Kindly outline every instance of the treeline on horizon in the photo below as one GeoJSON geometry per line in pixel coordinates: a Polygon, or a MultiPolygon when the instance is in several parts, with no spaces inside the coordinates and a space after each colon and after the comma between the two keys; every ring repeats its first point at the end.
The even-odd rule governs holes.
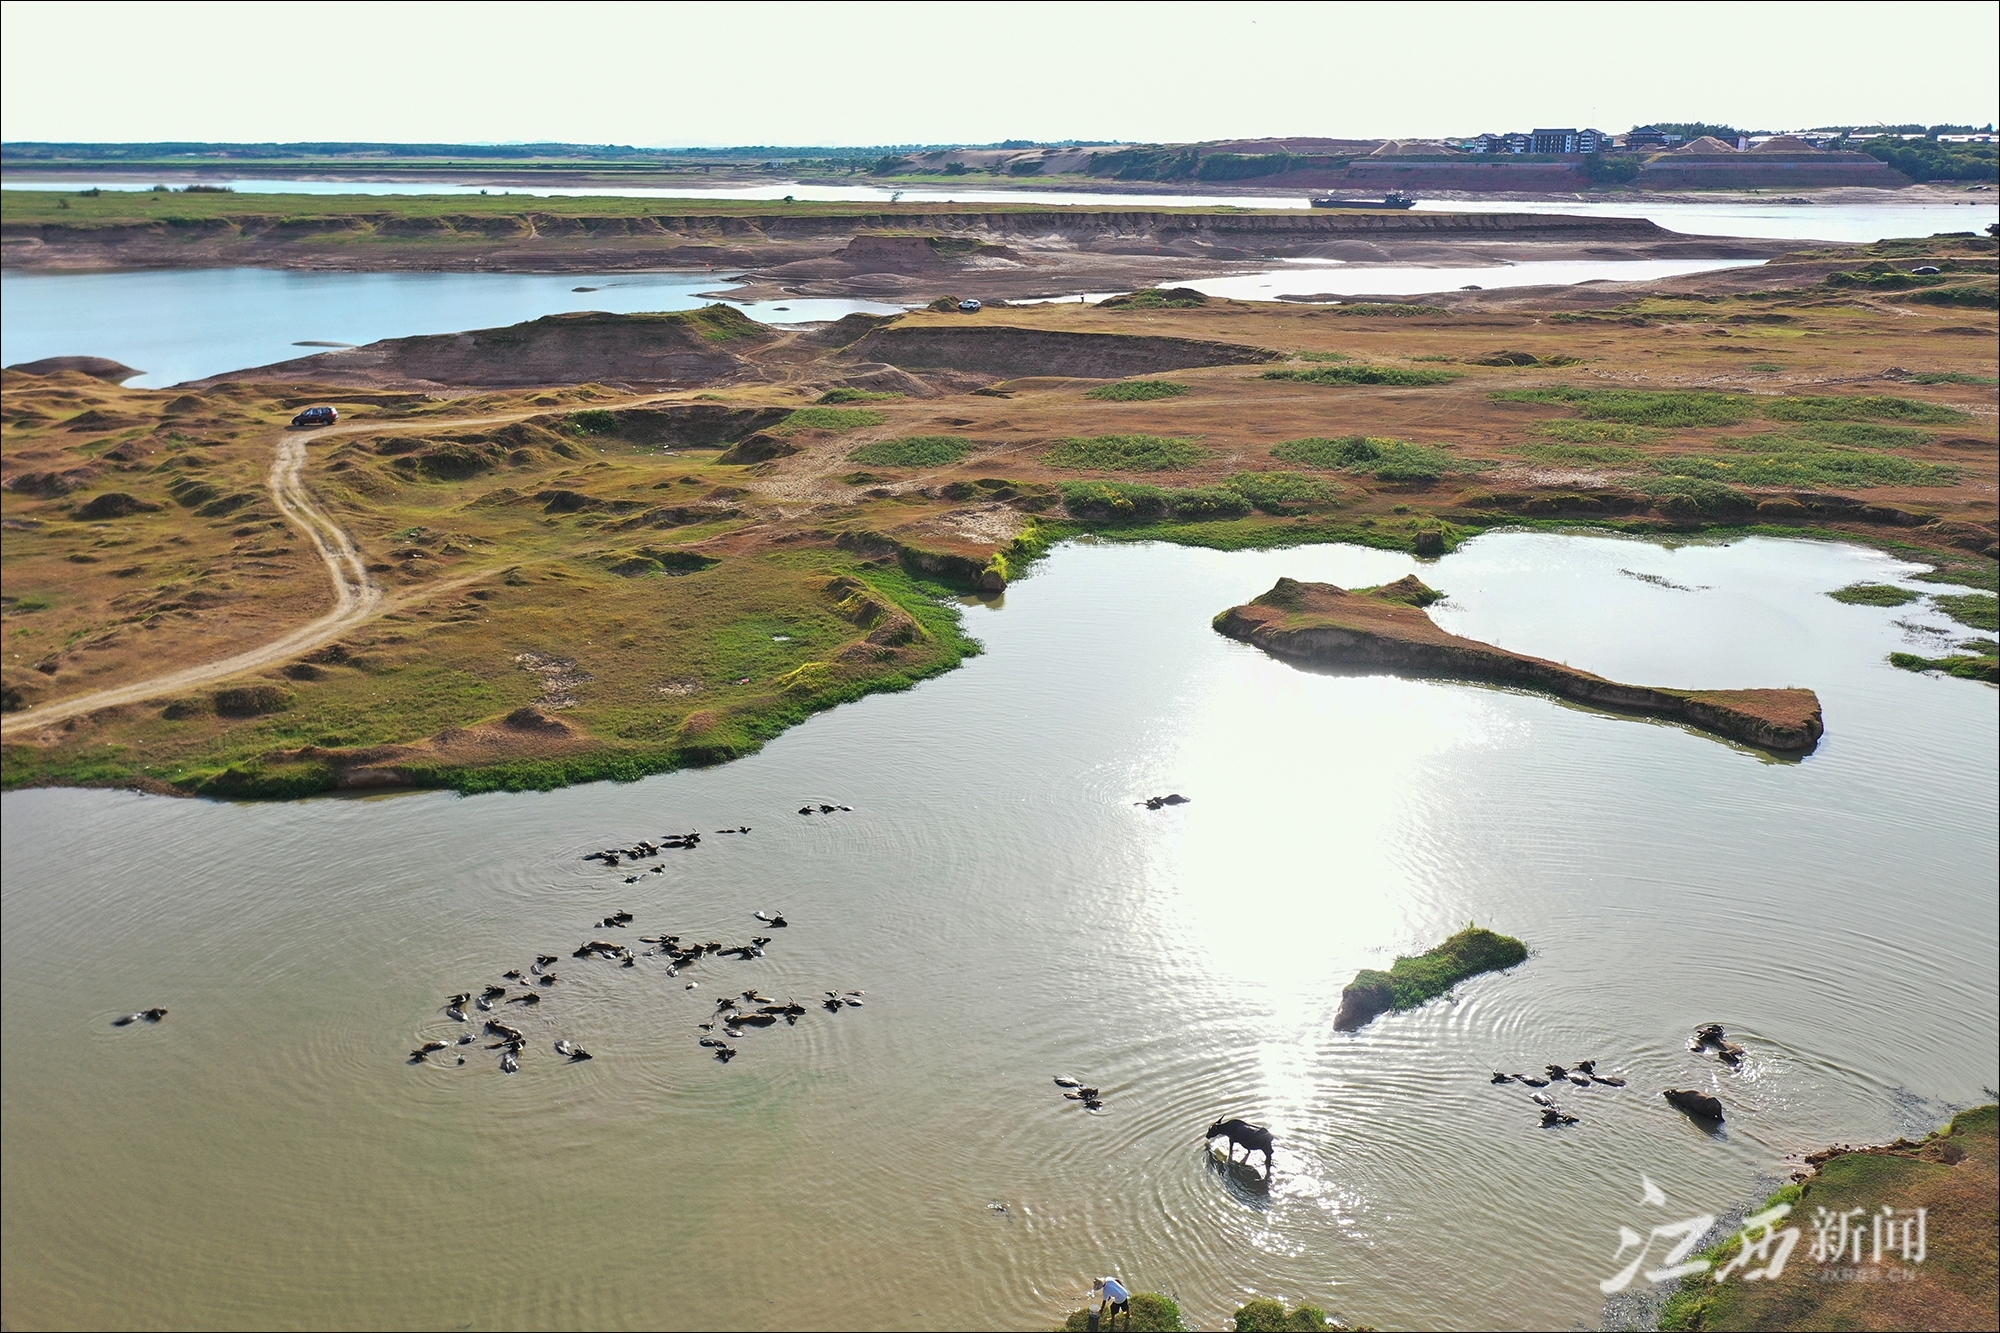
{"type": "MultiPolygon", "coordinates": [[[[1082,140],[1040,141],[1015,139],[976,145],[903,145],[862,148],[749,146],[729,148],[646,148],[549,142],[512,144],[389,143],[350,141],[239,144],[178,141],[139,143],[66,143],[35,141],[0,143],[0,166],[19,168],[33,164],[165,167],[312,160],[506,163],[552,167],[572,163],[611,167],[753,165],[769,171],[808,161],[820,168],[880,176],[997,174],[1028,177],[1041,174],[1041,160],[1029,158],[981,169],[957,161],[929,167],[917,161],[922,155],[963,150],[1024,152],[1094,146],[1082,174],[1126,181],[1215,183],[1269,178],[1300,171],[1339,169],[1360,154],[1210,151],[1201,144],[1157,145],[1082,140]]],[[[1913,180],[1988,180],[2000,175],[2000,154],[1992,144],[1938,143],[1938,135],[1991,132],[1992,126],[1910,124],[1889,126],[1826,126],[1806,132],[1843,134],[1831,147],[1867,153],[1913,180]]],[[[1706,135],[1727,141],[1768,131],[1747,131],[1724,123],[1659,121],[1648,126],[1690,140],[1706,135]]],[[[1614,184],[1636,177],[1639,154],[1611,153],[1587,162],[1592,179],[1614,184]]]]}
{"type": "MultiPolygon", "coordinates": [[[[0,141],[0,153],[25,160],[157,160],[164,157],[200,157],[255,160],[305,157],[470,158],[490,160],[516,160],[554,157],[612,161],[629,159],[786,157],[791,158],[866,158],[962,150],[1013,151],[1099,147],[1114,149],[1200,151],[1202,144],[1152,144],[1112,139],[1069,139],[1049,141],[1013,139],[984,143],[923,144],[913,143],[845,146],[747,145],[724,147],[644,147],[547,141],[493,144],[429,142],[407,143],[368,141],[232,142],[208,141],[94,142],[0,141]]],[[[1920,134],[1933,138],[1941,134],[1993,132],[1994,125],[1915,124],[1811,127],[1808,133],[1837,133],[1860,140],[1889,135],[1920,134]]],[[[1747,130],[1724,123],[1654,121],[1632,129],[1654,128],[1692,140],[1705,135],[1726,139],[1780,132],[1762,129],[1747,130]]]]}
{"type": "Polygon", "coordinates": [[[264,143],[177,141],[130,143],[15,141],[0,143],[0,155],[25,160],[66,160],[141,161],[151,164],[174,157],[234,160],[281,160],[308,157],[379,157],[397,159],[467,158],[500,161],[558,158],[598,161],[653,160],[677,158],[739,159],[778,156],[796,159],[836,158],[875,161],[884,153],[911,153],[958,149],[1019,150],[1072,147],[1105,141],[1083,140],[1048,141],[1010,140],[976,145],[892,144],[848,147],[752,145],[714,148],[692,147],[653,148],[549,142],[493,144],[352,142],[347,141],[264,143]]]}

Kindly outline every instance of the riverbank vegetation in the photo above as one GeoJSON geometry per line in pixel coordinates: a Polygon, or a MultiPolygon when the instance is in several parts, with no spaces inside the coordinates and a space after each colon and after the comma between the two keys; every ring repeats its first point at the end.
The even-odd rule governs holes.
{"type": "MultiPolygon", "coordinates": [[[[6,786],[83,782],[247,795],[296,794],[337,785],[543,786],[729,758],[834,703],[945,671],[971,651],[952,600],[1022,578],[1049,543],[1084,533],[1236,550],[1339,541],[1437,556],[1494,527],[1599,527],[1637,535],[1732,531],[1859,540],[1931,567],[1943,609],[1991,633],[1995,564],[1994,324],[1990,314],[1891,312],[1863,294],[1827,304],[1817,288],[1705,297],[1650,295],[1619,306],[1593,291],[1420,312],[1220,300],[1143,312],[1063,304],[777,329],[711,311],[676,317],[688,378],[657,383],[661,317],[596,316],[530,325],[544,381],[523,388],[501,337],[492,374],[422,338],[367,364],[347,353],[169,390],[131,390],[64,365],[6,372],[0,499],[7,530],[0,677],[6,786]],[[306,485],[357,548],[385,600],[372,621],[280,664],[40,726],[36,710],[269,643],[328,611],[331,589],[314,543],[284,518],[266,486],[275,446],[302,404],[338,404],[343,423],[307,445],[306,485]],[[1265,370],[1414,369],[1449,359],[1455,379],[1418,383],[1265,378],[1265,370]],[[589,336],[589,356],[556,356],[562,339],[589,336]]],[[[1923,666],[1978,678],[1979,639],[1923,666]]],[[[1941,238],[1897,259],[1988,253],[1977,240],[1941,238]]]]}
{"type": "MultiPolygon", "coordinates": [[[[1178,1303],[1170,1296],[1156,1292],[1134,1292],[1130,1298],[1130,1330],[1134,1333],[1186,1333],[1186,1325],[1178,1303]]],[[[1085,1333],[1093,1327],[1094,1307],[1072,1311],[1058,1329],[1058,1333],[1085,1333]]],[[[1116,1316],[1116,1333],[1123,1333],[1128,1327],[1125,1314],[1116,1316]]]]}
{"type": "Polygon", "coordinates": [[[1360,1027],[1382,1012],[1409,1009],[1449,992],[1458,982],[1488,971],[1504,970],[1525,961],[1528,950],[1521,941],[1468,923],[1467,927],[1439,945],[1415,957],[1397,956],[1389,971],[1362,969],[1344,990],[1334,1027],[1344,1030],[1360,1027]]]}
{"type": "Polygon", "coordinates": [[[1685,1278],[1659,1314],[1661,1330],[1747,1330],[1789,1328],[1936,1329],[1990,1329],[2000,1292],[1997,1288],[2000,1179],[2000,1108],[1990,1105],[1959,1113],[1943,1128],[1919,1141],[1903,1139],[1882,1147],[1831,1151],[1808,1158],[1813,1174],[1774,1193],[1758,1212],[1789,1205],[1790,1213],[1777,1226],[1799,1231],[1783,1271],[1775,1280],[1715,1282],[1711,1274],[1737,1256],[1741,1242],[1734,1236],[1694,1258],[1706,1261],[1708,1271],[1685,1278]],[[1876,1217],[1889,1208],[1897,1219],[1911,1217],[1918,1207],[1926,1210],[1925,1252],[1917,1263],[1891,1245],[1828,1262],[1814,1260],[1814,1219],[1825,1214],[1876,1217]]]}

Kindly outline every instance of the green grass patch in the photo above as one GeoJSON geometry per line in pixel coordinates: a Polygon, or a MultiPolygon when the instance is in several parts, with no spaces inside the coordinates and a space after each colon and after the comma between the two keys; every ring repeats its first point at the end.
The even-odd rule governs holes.
{"type": "MultiPolygon", "coordinates": [[[[1116,1316],[1115,1328],[1121,1333],[1128,1328],[1134,1333],[1185,1333],[1186,1328],[1179,1306],[1171,1297],[1155,1292],[1136,1292],[1131,1295],[1129,1326],[1124,1315],[1116,1316]]],[[[1092,1308],[1073,1310],[1058,1329],[1058,1333],[1085,1333],[1091,1326],[1092,1308]]],[[[1323,1323],[1317,1333],[1324,1333],[1325,1327],[1323,1323]]]]}
{"type": "Polygon", "coordinates": [[[843,386],[831,389],[822,394],[815,402],[821,405],[836,405],[863,402],[887,401],[905,398],[905,394],[899,392],[883,391],[879,392],[843,386]]]}
{"type": "Polygon", "coordinates": [[[1064,509],[1074,516],[1095,521],[1118,523],[1157,521],[1170,518],[1185,521],[1200,521],[1247,516],[1253,509],[1252,501],[1232,487],[1162,488],[1133,483],[1098,481],[1063,484],[1064,509]]]}
{"type": "MultiPolygon", "coordinates": [[[[1663,1330],[1889,1328],[1937,1325],[1940,1311],[1991,1311],[1994,1307],[1992,1176],[1995,1158],[1996,1108],[1990,1104],[1957,1113],[1947,1125],[1918,1144],[1900,1143],[1891,1149],[1841,1153],[1825,1161],[1809,1179],[1781,1187],[1754,1212],[1790,1206],[1782,1227],[1799,1229],[1801,1242],[1780,1278],[1768,1281],[1714,1280],[1719,1269],[1742,1254],[1739,1230],[1692,1257],[1704,1270],[1685,1277],[1660,1310],[1657,1327],[1663,1330]],[[1834,1282],[1808,1255],[1816,1220],[1825,1215],[1867,1214],[1891,1206],[1900,1217],[1919,1206],[1928,1209],[1928,1261],[1917,1270],[1903,1269],[1913,1282],[1834,1282]]],[[[1887,1276],[1892,1270],[1886,1261],[1870,1275],[1887,1276]]]]}
{"type": "Polygon", "coordinates": [[[948,435],[928,435],[873,442],[859,447],[850,453],[850,459],[858,463],[882,466],[932,467],[954,463],[966,457],[972,450],[971,442],[964,437],[948,435]]]}
{"type": "Polygon", "coordinates": [[[1100,308],[1149,310],[1195,308],[1205,305],[1209,299],[1205,294],[1190,288],[1146,288],[1124,295],[1109,297],[1100,303],[1100,308]]]}
{"type": "Polygon", "coordinates": [[[1188,385],[1162,380],[1131,380],[1098,386],[1086,392],[1085,397],[1096,400],[1122,402],[1147,401],[1175,397],[1188,392],[1188,385]]]}
{"type": "Polygon", "coordinates": [[[1333,438],[1309,437],[1280,443],[1272,448],[1271,455],[1284,462],[1322,470],[1341,470],[1370,476],[1383,481],[1433,481],[1457,468],[1453,459],[1442,451],[1396,439],[1356,436],[1333,438]]]}
{"type": "Polygon", "coordinates": [[[1209,452],[1200,442],[1201,437],[1168,437],[1148,435],[1104,435],[1061,439],[1041,457],[1046,466],[1067,469],[1109,471],[1176,471],[1196,466],[1207,459],[1209,452]]]}
{"type": "Polygon", "coordinates": [[[1615,444],[1578,444],[1529,442],[1510,447],[1510,452],[1535,462],[1567,466],[1635,466],[1645,459],[1640,451],[1615,444]]]}
{"type": "Polygon", "coordinates": [[[1971,628],[1991,632],[2000,632],[2000,599],[1989,593],[1974,593],[1962,594],[1936,594],[1930,599],[1937,608],[1952,619],[1971,628]]]}
{"type": "Polygon", "coordinates": [[[763,338],[769,335],[766,329],[734,306],[716,302],[692,311],[679,312],[680,319],[692,328],[706,341],[723,342],[744,338],[763,338]]]}
{"type": "Polygon", "coordinates": [[[1899,607],[1917,599],[1920,594],[1890,585],[1858,582],[1825,594],[1833,599],[1844,604],[1883,607],[1899,607]]]}
{"type": "Polygon", "coordinates": [[[1497,391],[1489,396],[1495,401],[1558,404],[1573,407],[1585,419],[1670,429],[1733,425],[1755,416],[1757,400],[1747,395],[1697,391],[1654,391],[1586,389],[1569,386],[1552,386],[1543,388],[1497,391]]]}
{"type": "Polygon", "coordinates": [[[1906,652],[1894,652],[1889,655],[1889,662],[1898,668],[1914,672],[1937,671],[1958,678],[2000,684],[2000,658],[1993,655],[1952,655],[1940,658],[1930,658],[1906,652]]]}
{"type": "Polygon", "coordinates": [[[1281,515],[1295,513],[1304,508],[1334,501],[1338,488],[1326,480],[1302,473],[1287,471],[1237,472],[1225,480],[1225,486],[1241,494],[1258,509],[1267,513],[1281,515]]]}
{"type": "Polygon", "coordinates": [[[796,409],[782,422],[772,429],[773,433],[782,434],[804,429],[820,430],[837,433],[883,424],[888,419],[879,412],[869,409],[816,406],[796,409]]]}
{"type": "Polygon", "coordinates": [[[1409,1009],[1448,992],[1457,982],[1478,974],[1511,967],[1527,959],[1527,950],[1522,941],[1470,925],[1435,948],[1415,957],[1399,956],[1388,972],[1363,968],[1343,992],[1341,1024],[1352,1016],[1363,1022],[1384,1011],[1409,1009]]]}
{"type": "Polygon", "coordinates": [[[1654,498],[1656,507],[1669,516],[1681,519],[1721,519],[1754,512],[1755,502],[1752,497],[1721,482],[1682,475],[1639,477],[1632,482],[1635,489],[1654,498]]]}
{"type": "Polygon", "coordinates": [[[1237,1333],[1325,1333],[1331,1321],[1326,1311],[1313,1305],[1304,1304],[1289,1310],[1281,1300],[1259,1299],[1247,1303],[1234,1313],[1234,1327],[1237,1333]]]}
{"type": "Polygon", "coordinates": [[[615,413],[601,409],[588,409],[568,414],[563,420],[562,429],[574,435],[617,435],[621,427],[615,413]]]}
{"type": "Polygon", "coordinates": [[[1791,436],[1764,435],[1718,440],[1731,454],[1683,454],[1654,459],[1649,466],[1664,475],[1751,486],[1822,486],[1864,488],[1881,485],[1944,486],[1955,484],[1962,473],[1956,465],[1921,462],[1898,455],[1817,445],[1791,436]]]}
{"type": "Polygon", "coordinates": [[[1301,350],[1291,353],[1292,359],[1316,363],[1338,363],[1354,361],[1354,357],[1345,353],[1301,350]]]}
{"type": "Polygon", "coordinates": [[[1911,448],[1928,444],[1932,437],[1926,432],[1912,428],[1859,422],[1812,421],[1801,425],[1796,432],[1798,436],[1818,443],[1858,448],[1911,448]]]}
{"type": "Polygon", "coordinates": [[[1378,303],[1361,302],[1357,303],[1342,303],[1322,308],[1324,313],[1343,316],[1386,317],[1445,316],[1451,313],[1447,308],[1428,304],[1378,303]]]}
{"type": "Polygon", "coordinates": [[[2000,594],[2000,566],[1991,560],[1963,559],[1956,552],[1942,556],[1936,551],[1922,550],[1917,553],[1917,558],[1940,562],[1939,567],[1914,575],[1916,581],[1977,588],[1991,593],[2000,594]]]}
{"type": "Polygon", "coordinates": [[[1327,385],[1381,385],[1415,387],[1445,384],[1460,378],[1458,374],[1442,371],[1354,364],[1322,366],[1308,369],[1284,368],[1264,371],[1261,378],[1327,385]]]}
{"type": "Polygon", "coordinates": [[[1990,310],[2000,309],[2000,289],[1990,286],[1961,285],[1908,292],[1893,298],[1898,301],[1958,308],[1990,310]]]}
{"type": "Polygon", "coordinates": [[[1959,422],[1967,419],[1966,414],[1950,407],[1886,395],[1838,396],[1799,395],[1758,400],[1761,415],[1773,420],[1789,422],[1829,421],[1880,421],[1889,420],[1933,424],[1959,422]]]}
{"type": "Polygon", "coordinates": [[[1643,444],[1653,442],[1666,432],[1654,428],[1610,421],[1564,418],[1559,418],[1541,423],[1536,428],[1537,433],[1554,440],[1577,444],[1607,443],[1626,444],[1643,444]]]}
{"type": "Polygon", "coordinates": [[[1925,372],[1911,375],[1912,382],[1924,385],[1954,384],[1959,385],[1986,386],[1990,387],[2000,383],[1993,377],[1975,375],[1958,372],[1925,372]]]}
{"type": "Polygon", "coordinates": [[[1748,370],[1763,373],[1776,373],[1784,371],[1786,367],[1777,363],[1763,362],[1749,363],[1745,368],[1748,370]]]}

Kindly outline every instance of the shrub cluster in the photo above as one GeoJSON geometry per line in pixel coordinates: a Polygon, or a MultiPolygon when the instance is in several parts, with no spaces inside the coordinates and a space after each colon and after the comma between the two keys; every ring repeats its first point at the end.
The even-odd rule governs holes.
{"type": "Polygon", "coordinates": [[[903,398],[905,395],[899,392],[881,391],[872,391],[846,386],[840,386],[826,391],[815,401],[821,405],[834,405],[860,402],[883,401],[903,398]]]}
{"type": "Polygon", "coordinates": [[[1955,484],[1962,470],[1955,465],[1921,462],[1899,455],[1821,445],[1787,435],[1769,434],[1716,441],[1742,456],[1729,458],[1719,454],[1673,455],[1652,460],[1651,467],[1664,475],[1755,486],[1826,486],[1862,488],[1880,485],[1941,486],[1955,484]]]}
{"type": "Polygon", "coordinates": [[[1461,377],[1453,372],[1395,367],[1346,364],[1321,366],[1309,368],[1280,368],[1264,372],[1261,378],[1327,385],[1362,385],[1427,386],[1449,383],[1461,377]]]}
{"type": "Polygon", "coordinates": [[[1098,521],[1119,522],[1156,521],[1169,518],[1191,521],[1244,517],[1252,511],[1252,502],[1238,490],[1225,486],[1179,489],[1154,487],[1133,483],[1097,481],[1065,484],[1063,490],[1065,508],[1075,516],[1098,521]]]}
{"type": "Polygon", "coordinates": [[[1046,465],[1057,468],[1108,471],[1174,471],[1194,466],[1207,459],[1208,451],[1200,442],[1200,437],[1167,437],[1147,435],[1105,435],[1093,437],[1061,438],[1041,459],[1046,465]]]}
{"type": "Polygon", "coordinates": [[[1844,604],[1883,607],[1899,607],[1917,599],[1920,594],[1887,584],[1855,583],[1827,593],[1829,597],[1844,604]]]}
{"type": "Polygon", "coordinates": [[[1436,480],[1453,469],[1454,461],[1443,451],[1394,439],[1357,436],[1334,438],[1309,437],[1281,443],[1271,449],[1272,456],[1286,462],[1323,470],[1343,470],[1385,481],[1424,482],[1436,480]]]}
{"type": "Polygon", "coordinates": [[[855,449],[849,456],[854,462],[882,466],[933,467],[957,462],[971,452],[971,442],[964,437],[949,435],[927,435],[873,442],[855,449]]]}
{"type": "Polygon", "coordinates": [[[1188,392],[1188,385],[1162,380],[1129,380],[1098,386],[1086,392],[1085,397],[1095,400],[1120,402],[1147,401],[1175,397],[1188,392]]]}
{"type": "Polygon", "coordinates": [[[773,429],[773,433],[788,433],[803,429],[815,429],[838,433],[881,424],[888,419],[880,413],[866,408],[815,407],[797,408],[781,423],[773,429]]]}

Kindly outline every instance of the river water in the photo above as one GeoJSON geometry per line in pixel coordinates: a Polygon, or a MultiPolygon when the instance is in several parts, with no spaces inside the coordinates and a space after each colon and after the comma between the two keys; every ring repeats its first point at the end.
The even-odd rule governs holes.
{"type": "MultiPolygon", "coordinates": [[[[0,272],[0,363],[11,365],[64,354],[108,357],[146,372],[128,382],[131,387],[152,388],[313,354],[311,343],[357,345],[387,338],[497,327],[560,312],[592,310],[622,313],[692,309],[714,300],[697,294],[729,289],[715,274],[627,273],[609,275],[421,272],[361,273],[229,268],[88,273],[0,272]]],[[[842,299],[789,299],[779,302],[735,303],[747,316],[770,323],[831,320],[856,311],[895,314],[903,306],[842,299]]]]}
{"type": "Polygon", "coordinates": [[[1039,1327],[1053,1323],[1101,1271],[1172,1293],[1210,1330],[1253,1293],[1311,1300],[1384,1327],[1593,1326],[1620,1226],[1668,1220],[1639,1207],[1642,1172],[1665,1190],[1674,1219],[1737,1204],[1791,1152],[1907,1132],[1993,1094],[1996,1073],[1996,691],[1890,669],[1885,652],[1938,637],[1934,613],[1838,605],[1821,593],[1859,579],[1900,581],[1914,568],[1853,546],[1758,539],[1665,546],[1596,535],[1490,534],[1435,563],[1345,546],[1250,554],[1074,542],[966,620],[988,651],[951,675],[815,717],[742,762],[627,784],[469,798],[436,793],[244,806],[66,789],[3,797],[0,1283],[9,1326],[1039,1327]],[[1415,571],[1451,595],[1432,612],[1449,628],[1630,681],[1685,686],[1812,685],[1829,730],[1815,755],[1786,763],[1685,730],[1484,687],[1297,670],[1213,633],[1208,617],[1289,575],[1363,586],[1415,571]],[[1528,963],[1349,1036],[1330,1025],[1353,971],[1436,942],[1471,919],[1525,939],[1528,963]],[[560,957],[549,1001],[512,1019],[531,1039],[515,1076],[475,1045],[465,1065],[404,1063],[418,1039],[456,1037],[440,1003],[542,952],[560,957]],[[761,908],[789,915],[765,958],[665,971],[569,959],[593,935],[746,939],[761,908]],[[749,988],[780,998],[860,989],[866,1005],[743,1036],[726,1066],[694,1043],[716,997],[749,988]],[[1631,1085],[1563,1095],[1581,1125],[1542,1131],[1524,1092],[1487,1075],[1590,1057],[1631,1085]],[[1203,1156],[1200,1130],[1228,1113],[1270,1122],[1281,1142],[1268,1188],[1203,1156]],[[738,826],[631,883],[580,853],[674,831],[738,826]],[[1708,1135],[1659,1100],[1664,1086],[1714,1087],[1728,1106],[1727,1129],[1708,1135]],[[1735,1075],[1683,1047],[1698,1022],[1721,1021],[1752,1056],[1735,1075]],[[1103,1089],[1102,1115],[1062,1101],[1051,1077],[1069,1073],[1103,1089]],[[172,1010],[159,1026],[111,1027],[114,1015],[154,1004],[172,1010]],[[558,1036],[583,1041],[597,1058],[570,1066],[550,1051],[558,1036]],[[1193,803],[1152,813],[1132,802],[1172,790],[1193,803]],[[623,935],[591,924],[617,908],[638,918],[623,935]],[[849,804],[853,812],[800,817],[801,801],[849,804]]]}
{"type": "MultiPolygon", "coordinates": [[[[313,343],[357,345],[385,338],[496,327],[563,311],[598,310],[621,313],[695,308],[730,286],[713,275],[649,272],[594,276],[498,273],[314,272],[236,268],[86,273],[0,272],[0,365],[63,355],[105,356],[146,372],[128,381],[132,387],[153,388],[315,353],[313,343]]],[[[1521,263],[1462,268],[1380,265],[1333,267],[1316,260],[1277,270],[1186,282],[1214,295],[1254,300],[1290,293],[1413,294],[1450,290],[1473,283],[1492,288],[1591,281],[1637,281],[1758,262],[1735,260],[1637,260],[1521,263]]],[[[734,304],[754,319],[775,323],[832,320],[852,312],[895,313],[904,306],[845,299],[787,298],[782,301],[734,304]]]]}
{"type": "Polygon", "coordinates": [[[1490,289],[1597,282],[1636,282],[1760,264],[1760,260],[1693,259],[1689,260],[1620,260],[1531,261],[1459,267],[1433,267],[1394,265],[1331,265],[1325,260],[1300,261],[1269,271],[1176,282],[1215,296],[1241,300],[1271,300],[1286,294],[1340,294],[1354,297],[1415,295],[1453,291],[1470,286],[1490,289]]]}

